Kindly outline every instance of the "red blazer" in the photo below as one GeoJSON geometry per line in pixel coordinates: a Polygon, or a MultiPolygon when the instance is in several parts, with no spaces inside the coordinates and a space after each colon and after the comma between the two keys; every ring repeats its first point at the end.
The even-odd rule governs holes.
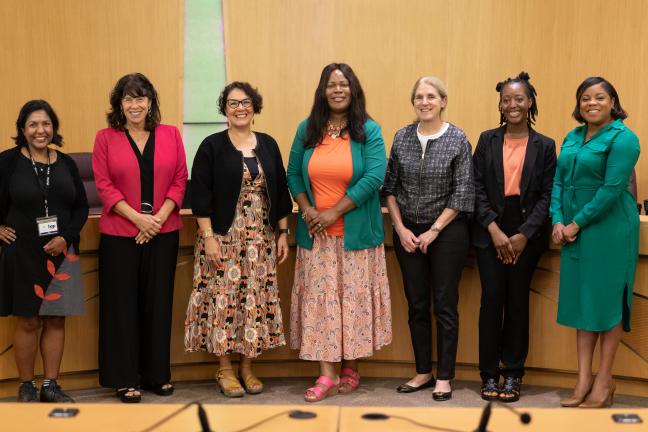
{"type": "MultiPolygon", "coordinates": [[[[133,208],[137,210],[141,205],[140,171],[137,159],[124,131],[111,128],[106,128],[97,132],[93,152],[93,168],[97,190],[103,204],[100,222],[100,232],[111,235],[133,237],[140,231],[129,220],[112,211],[113,206],[120,200],[124,200],[133,208]]],[[[188,175],[183,143],[177,127],[160,124],[155,130],[154,173],[154,191],[153,214],[157,212],[167,197],[176,203],[176,207],[162,227],[161,232],[169,232],[183,228],[179,213],[184,195],[188,175]]]]}

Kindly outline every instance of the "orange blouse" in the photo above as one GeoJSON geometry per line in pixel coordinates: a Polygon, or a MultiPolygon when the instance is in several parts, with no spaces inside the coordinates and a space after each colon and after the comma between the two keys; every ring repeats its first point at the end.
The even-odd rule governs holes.
{"type": "Polygon", "coordinates": [[[504,188],[504,196],[511,196],[520,195],[520,188],[522,172],[525,159],[526,149],[528,141],[528,137],[514,139],[505,137],[503,147],[504,188]]]}
{"type": "MultiPolygon", "coordinates": [[[[344,196],[353,174],[353,166],[350,141],[348,134],[334,139],[328,135],[324,137],[323,141],[315,147],[309,162],[308,171],[311,187],[316,209],[320,212],[335,206],[344,196]]],[[[344,236],[344,217],[340,218],[326,228],[327,236],[344,236]]]]}

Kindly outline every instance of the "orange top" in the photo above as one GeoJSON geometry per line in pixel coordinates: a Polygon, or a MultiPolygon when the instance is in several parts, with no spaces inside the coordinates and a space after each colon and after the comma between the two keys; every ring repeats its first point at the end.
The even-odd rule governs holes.
{"type": "MultiPolygon", "coordinates": [[[[345,133],[345,136],[334,139],[328,135],[324,137],[323,141],[315,147],[309,162],[308,171],[312,192],[317,210],[322,211],[334,207],[344,196],[353,173],[353,165],[349,135],[345,133]]],[[[340,218],[326,228],[327,236],[344,236],[344,217],[340,218]]]]}
{"type": "Polygon", "coordinates": [[[511,196],[520,195],[520,188],[522,172],[525,159],[526,149],[528,141],[528,137],[514,139],[505,137],[503,147],[504,188],[504,196],[511,196]]]}

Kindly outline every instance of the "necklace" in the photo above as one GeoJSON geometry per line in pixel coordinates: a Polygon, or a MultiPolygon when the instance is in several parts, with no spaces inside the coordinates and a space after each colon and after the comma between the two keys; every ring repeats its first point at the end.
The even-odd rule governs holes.
{"type": "Polygon", "coordinates": [[[336,125],[332,122],[329,120],[327,124],[327,134],[334,139],[338,138],[342,133],[347,126],[347,124],[346,120],[341,121],[340,123],[336,125]]]}

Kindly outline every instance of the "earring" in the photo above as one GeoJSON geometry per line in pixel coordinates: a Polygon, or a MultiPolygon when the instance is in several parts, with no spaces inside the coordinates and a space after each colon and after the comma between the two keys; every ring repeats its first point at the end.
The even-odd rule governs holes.
{"type": "Polygon", "coordinates": [[[150,119],[152,116],[152,112],[150,108],[149,109],[148,114],[147,114],[150,119]]]}

